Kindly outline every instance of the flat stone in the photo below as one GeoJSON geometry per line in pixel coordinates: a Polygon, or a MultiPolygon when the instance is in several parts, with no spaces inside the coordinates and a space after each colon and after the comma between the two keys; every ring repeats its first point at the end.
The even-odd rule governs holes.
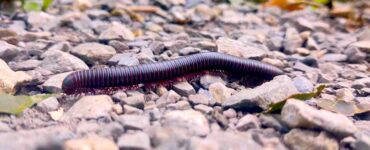
{"type": "Polygon", "coordinates": [[[62,85],[63,81],[68,75],[72,73],[73,72],[68,72],[64,73],[58,74],[52,76],[43,83],[42,86],[43,90],[44,90],[51,93],[58,93],[63,92],[62,89],[62,85]]]}
{"type": "Polygon", "coordinates": [[[348,55],[340,54],[325,54],[324,56],[320,58],[320,60],[330,62],[342,62],[346,61],[348,57],[346,56],[348,55]]]}
{"type": "Polygon", "coordinates": [[[12,94],[16,92],[17,88],[26,83],[30,82],[33,79],[29,75],[22,71],[19,71],[15,72],[12,70],[10,68],[1,58],[0,60],[0,93],[4,92],[6,93],[10,93],[12,94]]]}
{"type": "Polygon", "coordinates": [[[128,149],[145,150],[150,150],[151,148],[151,144],[149,136],[143,132],[137,132],[133,133],[128,133],[124,134],[118,138],[118,142],[117,143],[120,149],[128,149]]]}
{"type": "Polygon", "coordinates": [[[363,78],[355,80],[354,80],[352,84],[352,88],[358,89],[367,88],[365,87],[370,87],[370,77],[366,78],[363,78]]]}
{"type": "Polygon", "coordinates": [[[324,110],[318,110],[306,104],[302,101],[291,99],[290,98],[284,106],[281,113],[283,121],[288,125],[293,128],[301,128],[316,129],[318,128],[326,131],[336,136],[341,137],[349,136],[355,133],[357,129],[353,122],[343,115],[334,113],[324,110]]]}
{"type": "Polygon", "coordinates": [[[348,48],[344,50],[344,54],[347,55],[347,61],[351,62],[352,63],[360,63],[364,61],[366,57],[366,53],[363,52],[356,47],[351,46],[349,47],[348,48]]]}
{"type": "Polygon", "coordinates": [[[295,52],[297,48],[301,47],[303,43],[303,41],[298,32],[295,28],[287,28],[285,35],[285,39],[283,43],[284,47],[284,52],[290,54],[295,52]]]}
{"type": "Polygon", "coordinates": [[[87,64],[92,65],[98,62],[101,63],[106,63],[116,52],[114,48],[110,46],[104,45],[97,43],[82,43],[84,44],[80,44],[73,48],[70,52],[74,55],[75,55],[85,61],[87,64]]]}
{"type": "Polygon", "coordinates": [[[194,135],[203,136],[207,135],[210,131],[209,125],[208,121],[202,113],[197,111],[191,110],[185,110],[181,111],[179,110],[175,110],[177,111],[172,111],[165,113],[165,114],[161,120],[161,124],[164,126],[175,127],[177,127],[185,129],[194,135]]]}
{"type": "Polygon", "coordinates": [[[27,16],[27,21],[31,26],[32,28],[37,30],[41,29],[44,31],[48,31],[53,28],[57,27],[60,21],[61,20],[57,19],[59,18],[44,12],[40,12],[32,11],[33,12],[29,12],[27,16]]]}
{"type": "Polygon", "coordinates": [[[242,108],[251,108],[258,107],[263,109],[267,109],[270,104],[279,102],[285,99],[293,94],[297,94],[299,92],[298,91],[293,82],[289,77],[285,75],[281,75],[276,77],[272,80],[252,89],[245,89],[233,95],[223,103],[223,107],[242,108]]]}
{"type": "Polygon", "coordinates": [[[18,71],[25,71],[32,70],[38,67],[39,65],[40,67],[41,61],[32,59],[29,60],[25,60],[25,61],[18,62],[14,64],[9,63],[9,65],[13,70],[18,71]]]}
{"type": "Polygon", "coordinates": [[[174,91],[172,90],[169,91],[164,94],[156,101],[156,105],[159,107],[163,107],[171,103],[174,103],[178,101],[181,97],[181,96],[174,91]]]}
{"type": "Polygon", "coordinates": [[[246,114],[248,115],[243,116],[238,122],[236,126],[236,128],[240,131],[246,131],[250,129],[256,128],[260,128],[261,124],[259,121],[259,119],[254,115],[246,114]]]}
{"type": "Polygon", "coordinates": [[[299,77],[295,77],[293,80],[295,86],[300,93],[305,93],[312,92],[314,88],[313,83],[309,80],[306,78],[302,76],[297,76],[299,77]]]}
{"type": "Polygon", "coordinates": [[[165,107],[169,110],[186,110],[191,109],[191,106],[189,102],[184,100],[183,100],[176,102],[177,103],[169,104],[165,107]]]}
{"type": "Polygon", "coordinates": [[[67,150],[77,150],[82,148],[87,149],[94,149],[99,150],[97,149],[112,150],[118,150],[118,146],[112,140],[102,137],[95,135],[90,135],[87,137],[76,139],[72,139],[65,142],[64,147],[67,150]]]}
{"type": "Polygon", "coordinates": [[[358,133],[355,135],[356,139],[356,140],[354,144],[354,149],[359,150],[365,150],[370,149],[370,136],[368,134],[362,133],[358,133]]]}
{"type": "Polygon", "coordinates": [[[201,112],[205,114],[211,114],[213,112],[213,108],[202,104],[200,104],[195,106],[194,105],[194,109],[201,112]]]}
{"type": "Polygon", "coordinates": [[[367,53],[370,53],[370,40],[364,40],[362,41],[358,41],[354,43],[353,43],[350,45],[358,48],[363,51],[367,53]]]}
{"type": "Polygon", "coordinates": [[[226,87],[223,83],[217,82],[218,83],[214,83],[209,86],[209,91],[212,96],[215,100],[217,104],[221,104],[226,101],[226,100],[230,98],[231,94],[235,91],[233,89],[226,87]]]}
{"type": "Polygon", "coordinates": [[[194,104],[198,104],[209,105],[211,100],[210,99],[209,97],[203,94],[196,94],[192,95],[189,95],[189,101],[194,104]]]}
{"type": "Polygon", "coordinates": [[[133,66],[138,65],[140,64],[139,60],[135,54],[124,54],[120,56],[118,63],[119,66],[133,66]]]}
{"type": "Polygon", "coordinates": [[[294,150],[307,149],[312,149],[331,150],[335,150],[339,149],[339,145],[335,138],[331,137],[331,136],[324,132],[317,132],[308,130],[296,129],[292,129],[290,132],[284,135],[284,141],[290,148],[294,150]]]}
{"type": "Polygon", "coordinates": [[[143,114],[143,110],[139,109],[135,107],[133,107],[129,105],[124,105],[123,108],[124,114],[135,114],[136,115],[143,114]]]}
{"type": "Polygon", "coordinates": [[[65,113],[61,119],[61,120],[66,121],[72,119],[84,118],[89,119],[97,119],[103,117],[108,117],[110,116],[109,112],[111,112],[113,106],[113,102],[111,98],[109,96],[105,95],[97,95],[95,96],[85,96],[80,99],[65,113]]]}
{"type": "Polygon", "coordinates": [[[15,57],[19,52],[19,48],[15,46],[4,41],[0,40],[0,59],[2,59],[6,61],[9,61],[15,57]]]}
{"type": "Polygon", "coordinates": [[[144,115],[125,115],[127,114],[119,116],[118,121],[119,122],[125,127],[123,128],[137,130],[142,130],[147,127],[150,126],[149,117],[148,117],[144,115]]]}
{"type": "Polygon", "coordinates": [[[102,32],[99,36],[99,39],[102,40],[118,40],[122,39],[129,40],[134,40],[135,38],[135,37],[132,31],[124,25],[118,22],[112,22],[112,23],[109,28],[108,28],[102,32]]]}
{"type": "Polygon", "coordinates": [[[36,108],[44,112],[48,112],[56,110],[59,108],[60,104],[56,98],[54,97],[50,97],[46,99],[38,103],[37,102],[36,108]]]}
{"type": "Polygon", "coordinates": [[[247,43],[239,41],[224,37],[220,37],[222,38],[217,39],[216,43],[218,48],[218,52],[245,58],[257,57],[261,57],[265,55],[266,55],[267,51],[268,51],[267,48],[260,45],[253,44],[251,43],[247,43]]]}
{"type": "Polygon", "coordinates": [[[40,56],[44,59],[41,62],[40,67],[41,67],[54,73],[62,73],[71,71],[86,70],[90,68],[80,59],[68,53],[57,50],[49,50],[44,53],[40,56]]]}
{"type": "Polygon", "coordinates": [[[144,108],[145,99],[144,94],[139,93],[141,94],[137,94],[124,98],[120,99],[123,103],[137,108],[142,109],[144,108]]]}
{"type": "Polygon", "coordinates": [[[191,94],[195,94],[195,91],[193,87],[189,82],[185,81],[184,82],[180,82],[173,85],[173,89],[174,91],[182,96],[189,96],[191,94]]]}

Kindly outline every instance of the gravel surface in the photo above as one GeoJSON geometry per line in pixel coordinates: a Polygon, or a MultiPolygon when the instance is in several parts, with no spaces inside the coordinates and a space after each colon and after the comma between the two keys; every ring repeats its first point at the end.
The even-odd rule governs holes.
{"type": "MultiPolygon", "coordinates": [[[[316,11],[309,9],[288,12],[272,7],[264,8],[257,4],[249,3],[238,6],[207,0],[56,0],[47,12],[21,12],[11,15],[0,15],[0,91],[20,95],[33,95],[43,93],[60,93],[63,79],[72,72],[86,69],[119,66],[130,66],[164,61],[202,52],[218,52],[245,58],[255,59],[281,68],[286,73],[257,86],[246,84],[254,82],[253,74],[241,79],[225,74],[205,74],[190,80],[176,79],[167,84],[160,82],[153,88],[130,88],[114,91],[108,91],[99,95],[88,94],[68,95],[60,94],[49,98],[25,110],[20,116],[0,114],[0,147],[7,150],[18,149],[104,149],[108,150],[125,149],[149,150],[154,149],[204,149],[215,150],[238,149],[320,149],[324,150],[347,149],[370,150],[370,26],[370,6],[364,11],[365,25],[354,30],[345,29],[347,19],[328,16],[327,12],[316,11]],[[280,102],[293,94],[309,92],[322,83],[327,85],[322,94],[305,102],[290,98],[279,113],[264,113],[271,104],[280,102]],[[358,114],[350,111],[365,110],[358,114]]],[[[370,5],[368,1],[357,1],[358,5],[370,5]]]]}

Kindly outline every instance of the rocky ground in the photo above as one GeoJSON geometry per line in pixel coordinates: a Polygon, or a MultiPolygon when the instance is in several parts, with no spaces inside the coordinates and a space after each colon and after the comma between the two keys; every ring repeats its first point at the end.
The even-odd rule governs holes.
{"type": "Polygon", "coordinates": [[[224,76],[204,75],[193,80],[177,82],[170,87],[159,86],[152,90],[141,89],[121,91],[117,91],[112,95],[60,95],[49,98],[26,110],[19,116],[4,114],[0,115],[0,149],[161,149],[298,149],[321,149],[325,150],[344,149],[370,149],[370,72],[369,67],[370,45],[369,10],[364,13],[365,26],[349,31],[346,27],[347,19],[343,18],[330,17],[326,11],[315,11],[310,9],[288,12],[273,7],[265,8],[252,4],[237,6],[205,0],[123,0],[119,1],[107,0],[59,0],[46,12],[18,13],[0,16],[0,91],[11,93],[31,95],[42,93],[61,93],[61,83],[65,76],[74,71],[92,68],[115,66],[129,66],[164,61],[200,52],[211,51],[229,54],[245,58],[257,59],[283,69],[287,73],[256,87],[243,86],[238,80],[230,80],[224,76]],[[289,99],[280,113],[262,113],[272,104],[283,100],[293,94],[309,92],[322,83],[328,85],[319,97],[304,101],[289,99]]]}

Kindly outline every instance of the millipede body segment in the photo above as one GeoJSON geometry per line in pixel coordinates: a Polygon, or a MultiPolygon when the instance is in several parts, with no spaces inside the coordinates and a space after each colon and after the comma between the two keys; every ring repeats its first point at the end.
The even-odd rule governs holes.
{"type": "Polygon", "coordinates": [[[148,64],[126,67],[101,68],[79,71],[72,73],[65,78],[62,85],[62,89],[65,93],[70,94],[75,92],[80,89],[113,87],[122,86],[127,86],[165,80],[192,73],[208,70],[222,70],[239,75],[254,75],[261,78],[270,79],[275,76],[283,73],[280,69],[268,64],[263,63],[255,60],[245,59],[229,55],[212,52],[208,52],[206,53],[200,53],[172,60],[148,64]]]}

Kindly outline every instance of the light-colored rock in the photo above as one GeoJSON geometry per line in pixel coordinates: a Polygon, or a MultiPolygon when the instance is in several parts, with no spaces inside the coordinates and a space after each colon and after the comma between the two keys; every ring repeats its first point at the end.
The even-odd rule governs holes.
{"type": "Polygon", "coordinates": [[[58,93],[63,92],[62,89],[62,85],[63,81],[68,75],[72,73],[73,72],[66,72],[68,73],[63,73],[54,75],[52,76],[42,84],[42,86],[43,90],[44,90],[51,93],[58,93]]]}
{"type": "Polygon", "coordinates": [[[83,11],[92,7],[93,7],[93,3],[89,0],[74,0],[73,3],[74,8],[75,8],[79,10],[83,11]]]}
{"type": "Polygon", "coordinates": [[[200,104],[195,106],[194,105],[194,109],[201,112],[205,114],[211,114],[213,112],[213,108],[202,104],[200,104]]]}
{"type": "Polygon", "coordinates": [[[12,94],[16,92],[17,88],[23,84],[30,82],[33,79],[29,75],[22,71],[19,71],[15,72],[9,68],[9,67],[1,58],[0,60],[0,93],[10,93],[12,94]]]}
{"type": "Polygon", "coordinates": [[[27,21],[32,27],[32,28],[37,30],[41,29],[44,31],[48,31],[53,28],[58,26],[58,25],[60,21],[57,17],[54,16],[44,12],[40,12],[32,11],[28,13],[27,17],[27,21]]]}
{"type": "Polygon", "coordinates": [[[337,143],[336,139],[330,136],[327,133],[323,132],[317,132],[308,130],[296,129],[292,129],[290,132],[284,135],[284,141],[291,149],[295,150],[310,149],[331,150],[338,150],[339,148],[338,141],[337,143]]]}
{"type": "Polygon", "coordinates": [[[284,47],[284,52],[289,53],[293,53],[295,52],[297,48],[301,47],[303,43],[303,41],[298,32],[295,28],[287,28],[285,36],[285,39],[283,43],[284,47]]]}
{"type": "Polygon", "coordinates": [[[191,94],[195,94],[195,90],[191,84],[186,81],[182,82],[180,82],[173,85],[173,90],[177,93],[182,96],[189,96],[191,94]]]}
{"type": "Polygon", "coordinates": [[[370,53],[370,40],[364,40],[362,41],[358,41],[354,43],[353,43],[350,45],[358,48],[363,51],[367,53],[370,53]]]}
{"type": "Polygon", "coordinates": [[[124,134],[120,137],[119,137],[118,141],[118,145],[120,149],[132,149],[143,150],[147,150],[151,149],[151,144],[150,139],[148,135],[142,132],[137,132],[133,133],[130,133],[124,134]]]}
{"type": "Polygon", "coordinates": [[[79,45],[78,45],[71,50],[70,52],[83,60],[88,64],[95,64],[99,62],[100,63],[106,63],[116,52],[114,48],[110,46],[104,45],[97,43],[84,43],[79,45]]]}
{"type": "Polygon", "coordinates": [[[359,150],[366,150],[370,149],[370,136],[367,134],[362,133],[358,133],[354,136],[356,136],[356,140],[354,144],[354,149],[359,150]]]}
{"type": "Polygon", "coordinates": [[[192,95],[188,95],[190,96],[188,97],[190,102],[194,104],[200,104],[209,105],[211,100],[210,99],[209,97],[203,94],[196,94],[192,95]]]}
{"type": "Polygon", "coordinates": [[[67,150],[117,150],[119,149],[117,145],[112,141],[106,138],[95,135],[90,135],[87,137],[76,139],[72,139],[65,142],[64,147],[67,150]]]}
{"type": "Polygon", "coordinates": [[[52,111],[48,112],[48,113],[52,119],[56,121],[60,120],[64,113],[64,110],[61,106],[58,110],[54,111],[52,111]]]}
{"type": "Polygon", "coordinates": [[[217,104],[221,104],[226,101],[226,100],[230,98],[231,94],[235,91],[233,89],[226,87],[223,83],[217,82],[218,83],[214,83],[209,86],[209,91],[212,96],[216,101],[217,104]]]}
{"type": "Polygon", "coordinates": [[[150,125],[149,117],[148,117],[144,115],[125,115],[127,114],[119,116],[118,121],[125,127],[123,128],[138,130],[142,130],[150,125]]]}
{"type": "Polygon", "coordinates": [[[140,94],[142,93],[138,94],[135,94],[131,96],[124,98],[120,99],[123,103],[137,108],[142,109],[144,108],[145,99],[144,94],[140,94]]]}
{"type": "Polygon", "coordinates": [[[41,111],[46,112],[53,111],[59,108],[60,104],[56,98],[54,97],[50,97],[46,99],[38,103],[37,102],[36,108],[40,110],[41,111]]]}
{"type": "Polygon", "coordinates": [[[120,23],[116,22],[113,22],[108,29],[104,30],[99,36],[99,39],[102,40],[123,40],[121,39],[130,40],[134,40],[135,38],[135,37],[132,31],[124,25],[120,23]]]}
{"type": "Polygon", "coordinates": [[[248,115],[243,116],[238,122],[236,126],[236,128],[240,131],[246,131],[250,129],[256,128],[260,128],[261,123],[259,122],[258,118],[254,115],[246,114],[248,115]]]}
{"type": "Polygon", "coordinates": [[[165,107],[169,110],[186,110],[191,109],[191,106],[188,101],[181,100],[183,101],[179,101],[173,104],[169,104],[165,107]]]}
{"type": "Polygon", "coordinates": [[[96,119],[102,117],[109,117],[109,113],[112,111],[113,103],[112,99],[109,96],[105,95],[98,95],[94,96],[85,96],[80,99],[65,113],[61,119],[65,121],[72,119],[84,118],[89,119],[96,119]]]}
{"type": "Polygon", "coordinates": [[[137,114],[135,115],[143,114],[143,110],[139,109],[135,107],[133,107],[129,105],[124,105],[123,108],[124,114],[137,114]]]}
{"type": "Polygon", "coordinates": [[[310,106],[299,100],[289,99],[284,106],[281,113],[283,121],[289,126],[295,128],[299,127],[300,128],[316,129],[317,128],[324,130],[333,134],[339,137],[343,137],[353,135],[357,129],[353,122],[343,115],[334,113],[324,110],[318,110],[310,106]]]}
{"type": "Polygon", "coordinates": [[[209,88],[209,84],[210,85],[213,83],[219,82],[225,84],[225,81],[219,76],[207,75],[205,75],[200,78],[200,83],[204,88],[208,89],[209,88]]]}
{"type": "Polygon", "coordinates": [[[267,109],[270,104],[279,102],[287,98],[293,94],[297,94],[298,92],[293,82],[289,77],[285,75],[281,75],[276,77],[271,81],[265,83],[253,89],[248,89],[242,90],[239,92],[233,95],[223,103],[223,107],[244,108],[250,108],[259,107],[263,109],[267,109]]]}
{"type": "Polygon", "coordinates": [[[181,96],[172,90],[169,91],[164,94],[156,101],[156,105],[159,107],[163,107],[167,105],[168,104],[177,102],[181,97],[181,96]]]}
{"type": "Polygon", "coordinates": [[[260,45],[258,45],[250,43],[244,43],[240,41],[239,41],[224,37],[220,37],[222,38],[217,39],[216,43],[218,48],[218,52],[245,58],[257,57],[261,57],[267,54],[267,48],[260,45]]]}
{"type": "Polygon", "coordinates": [[[76,57],[68,53],[57,50],[49,50],[44,53],[41,56],[43,59],[40,65],[40,67],[41,67],[54,73],[62,73],[72,71],[85,70],[90,68],[83,62],[83,61],[76,57]]]}
{"type": "Polygon", "coordinates": [[[197,111],[191,110],[185,110],[181,111],[177,110],[175,111],[171,111],[166,113],[161,120],[162,125],[164,126],[177,127],[182,128],[187,130],[191,133],[195,135],[203,136],[207,135],[210,131],[209,125],[208,121],[203,114],[197,111]]]}

